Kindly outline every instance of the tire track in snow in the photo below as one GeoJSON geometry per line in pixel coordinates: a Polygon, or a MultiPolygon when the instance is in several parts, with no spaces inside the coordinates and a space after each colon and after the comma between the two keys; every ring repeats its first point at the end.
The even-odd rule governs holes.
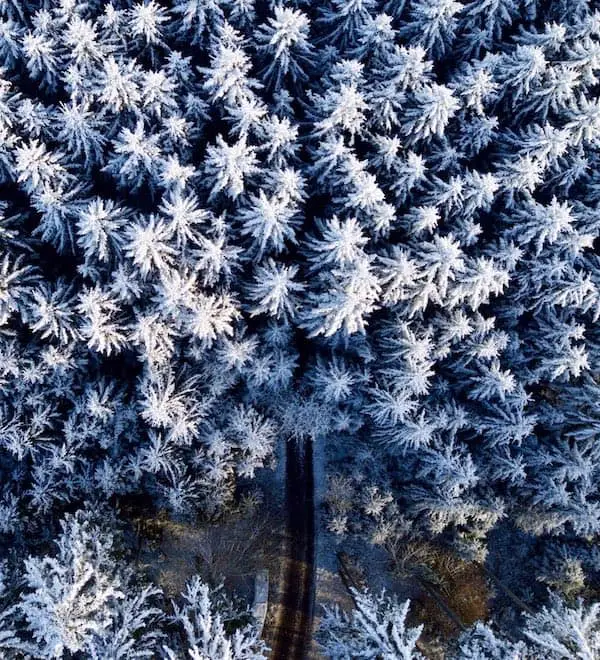
{"type": "Polygon", "coordinates": [[[311,645],[315,579],[314,564],[315,531],[314,526],[314,485],[312,441],[299,442],[291,441],[287,444],[286,459],[286,495],[285,499],[287,531],[289,541],[288,550],[289,554],[279,609],[279,615],[274,627],[274,638],[271,644],[270,660],[305,660],[311,645]]]}

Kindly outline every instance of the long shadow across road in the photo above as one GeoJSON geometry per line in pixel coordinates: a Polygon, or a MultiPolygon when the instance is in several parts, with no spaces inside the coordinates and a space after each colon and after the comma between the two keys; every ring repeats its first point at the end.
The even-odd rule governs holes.
{"type": "Polygon", "coordinates": [[[275,637],[271,645],[270,660],[305,660],[311,643],[314,600],[314,549],[315,548],[313,450],[311,441],[298,442],[291,441],[287,443],[286,460],[286,501],[287,533],[289,540],[289,557],[281,599],[281,616],[276,625],[275,637]]]}

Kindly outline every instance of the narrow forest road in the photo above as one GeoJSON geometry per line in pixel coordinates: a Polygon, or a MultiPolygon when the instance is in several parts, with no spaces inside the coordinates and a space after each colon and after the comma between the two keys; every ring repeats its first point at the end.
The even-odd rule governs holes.
{"type": "Polygon", "coordinates": [[[286,492],[285,501],[288,548],[288,554],[278,616],[274,625],[273,638],[271,644],[270,660],[305,660],[311,645],[315,579],[314,555],[315,537],[313,454],[312,441],[297,442],[291,441],[287,443],[286,460],[286,492]]]}

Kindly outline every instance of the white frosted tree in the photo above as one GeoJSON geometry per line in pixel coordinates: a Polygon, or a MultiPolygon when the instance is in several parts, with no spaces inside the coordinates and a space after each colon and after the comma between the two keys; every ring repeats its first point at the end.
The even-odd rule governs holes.
{"type": "Polygon", "coordinates": [[[315,134],[320,137],[336,130],[346,131],[352,138],[363,131],[366,121],[367,101],[355,82],[341,84],[338,88],[332,86],[319,101],[317,109],[319,113],[323,118],[315,123],[315,134]]]}
{"type": "Polygon", "coordinates": [[[86,652],[94,636],[102,636],[110,626],[113,618],[112,609],[117,601],[125,597],[119,579],[115,576],[110,556],[111,538],[102,538],[102,532],[91,527],[85,516],[79,515],[66,518],[63,524],[63,531],[57,542],[58,556],[31,557],[25,561],[24,588],[18,607],[34,640],[33,647],[37,656],[43,658],[62,658],[67,653],[86,652]]]}
{"type": "Polygon", "coordinates": [[[555,594],[551,594],[549,605],[544,607],[538,612],[526,615],[526,625],[523,633],[547,660],[565,660],[573,658],[580,660],[595,660],[600,654],[600,603],[596,602],[586,606],[581,599],[572,605],[568,604],[555,594]]]}
{"type": "Polygon", "coordinates": [[[185,319],[185,324],[191,336],[197,340],[204,347],[210,347],[217,338],[228,337],[233,335],[236,320],[240,314],[234,299],[226,294],[217,295],[197,294],[190,302],[190,307],[185,319]]]}
{"type": "Polygon", "coordinates": [[[125,60],[121,58],[117,59],[112,55],[103,60],[103,69],[98,74],[97,79],[93,81],[96,86],[99,98],[105,109],[114,113],[136,110],[141,103],[140,83],[143,72],[135,60],[125,60]]]}
{"type": "Polygon", "coordinates": [[[159,172],[158,167],[161,155],[159,144],[159,136],[155,134],[147,134],[142,120],[139,120],[133,130],[124,127],[113,142],[113,153],[104,169],[112,175],[121,187],[136,190],[145,182],[152,182],[158,179],[159,172]]]}
{"type": "Polygon", "coordinates": [[[91,165],[99,161],[102,156],[102,152],[107,140],[104,134],[104,126],[102,122],[91,110],[89,102],[77,103],[73,101],[69,104],[61,104],[58,116],[59,128],[57,135],[58,142],[66,145],[68,152],[77,158],[82,157],[85,165],[91,165]]]}
{"type": "MultiPolygon", "coordinates": [[[[6,651],[5,657],[31,657],[50,660],[74,656],[120,660],[154,657],[164,637],[161,624],[163,616],[160,606],[162,592],[157,587],[139,585],[131,568],[117,558],[121,549],[109,526],[114,519],[110,516],[101,521],[97,513],[80,510],[74,514],[66,516],[61,523],[61,531],[56,541],[57,552],[51,555],[31,557],[25,560],[23,576],[11,576],[11,580],[19,584],[18,600],[10,608],[0,613],[0,648],[6,651]]],[[[9,576],[2,573],[0,577],[0,600],[4,594],[4,579],[9,576]]]]}
{"type": "Polygon", "coordinates": [[[384,591],[378,596],[353,590],[355,608],[349,613],[342,612],[338,607],[334,609],[326,608],[318,634],[320,643],[326,656],[334,660],[368,660],[374,658],[385,660],[417,660],[423,657],[417,649],[416,645],[422,630],[422,626],[412,628],[407,625],[407,618],[410,604],[408,600],[400,604],[396,598],[387,597],[384,591]]]}
{"type": "Polygon", "coordinates": [[[523,642],[513,642],[500,636],[489,626],[481,622],[477,623],[462,633],[457,642],[457,650],[451,655],[452,660],[498,660],[523,660],[530,657],[527,647],[523,642]]]}
{"type": "Polygon", "coordinates": [[[295,280],[299,269],[295,266],[287,266],[277,263],[269,258],[264,264],[260,264],[255,270],[254,280],[248,287],[248,296],[251,301],[250,313],[252,317],[259,314],[267,314],[276,318],[282,318],[293,319],[297,314],[300,302],[300,295],[305,288],[304,284],[295,280]]]}
{"type": "Polygon", "coordinates": [[[163,611],[157,605],[157,598],[162,595],[161,590],[153,586],[147,586],[141,589],[129,588],[124,598],[118,600],[113,609],[111,625],[106,629],[101,636],[95,636],[88,644],[89,653],[90,657],[95,659],[126,660],[134,660],[156,657],[156,652],[165,636],[161,629],[160,625],[164,617],[163,611]]]}
{"type": "Polygon", "coordinates": [[[249,177],[256,174],[259,170],[258,165],[258,160],[255,147],[248,145],[245,136],[232,145],[228,145],[220,134],[216,139],[216,145],[208,145],[205,163],[205,170],[207,175],[212,182],[211,191],[211,198],[222,192],[233,200],[237,199],[245,190],[249,177]]]}
{"type": "Polygon", "coordinates": [[[343,221],[335,215],[331,219],[323,220],[317,219],[316,224],[319,230],[320,236],[308,237],[305,241],[305,245],[309,252],[309,257],[313,268],[320,269],[325,266],[345,267],[359,261],[365,254],[363,248],[368,242],[368,238],[356,218],[349,218],[343,221]]]}
{"type": "Polygon", "coordinates": [[[258,196],[251,196],[250,205],[240,210],[239,215],[242,225],[241,234],[252,238],[252,246],[255,250],[258,258],[269,252],[279,253],[285,250],[286,242],[296,243],[295,232],[299,224],[297,204],[287,195],[279,193],[267,196],[261,189],[258,196]]]}
{"type": "Polygon", "coordinates": [[[129,216],[128,212],[111,200],[106,200],[96,197],[80,210],[77,221],[77,244],[83,251],[86,259],[91,260],[96,259],[103,262],[107,261],[111,258],[119,255],[125,239],[124,228],[129,216]]]}
{"type": "MultiPolygon", "coordinates": [[[[206,77],[203,87],[208,93],[213,103],[222,102],[234,106],[253,95],[252,88],[257,86],[257,82],[248,77],[252,66],[251,58],[243,50],[243,36],[226,22],[220,27],[218,37],[210,51],[210,66],[202,70],[206,77]]],[[[196,2],[192,4],[201,4],[196,2]]]]}
{"type": "Polygon", "coordinates": [[[212,590],[198,576],[194,576],[187,584],[182,596],[182,604],[173,603],[173,623],[178,626],[183,634],[185,641],[180,648],[164,647],[165,655],[168,660],[178,660],[183,657],[190,657],[194,660],[264,660],[268,649],[260,638],[258,629],[246,613],[234,610],[220,589],[212,590]],[[226,626],[237,618],[237,624],[233,632],[227,631],[226,626]],[[240,623],[244,618],[248,619],[248,623],[240,623]]]}
{"type": "Polygon", "coordinates": [[[268,63],[262,74],[265,80],[279,88],[287,76],[293,82],[301,82],[307,79],[304,69],[310,64],[313,56],[313,47],[309,40],[309,29],[310,23],[308,17],[300,11],[277,5],[274,9],[274,15],[269,18],[257,35],[257,41],[265,59],[268,63]]]}
{"type": "Polygon", "coordinates": [[[120,306],[116,297],[96,286],[96,287],[82,291],[79,296],[80,300],[77,310],[81,315],[82,319],[80,330],[89,348],[107,355],[121,351],[127,343],[127,337],[125,329],[119,316],[120,306]]]}
{"type": "Polygon", "coordinates": [[[32,324],[30,328],[44,338],[52,337],[60,343],[65,344],[78,337],[78,331],[75,318],[74,299],[74,292],[72,287],[67,286],[66,282],[62,279],[57,281],[55,285],[51,286],[45,283],[32,292],[32,302],[30,310],[32,324]]]}
{"type": "Polygon", "coordinates": [[[413,0],[410,5],[410,14],[408,20],[401,30],[401,34],[411,37],[414,44],[421,45],[435,56],[442,56],[452,44],[458,22],[457,15],[464,6],[455,0],[413,0]]]}
{"type": "Polygon", "coordinates": [[[64,157],[62,153],[49,150],[45,143],[37,139],[33,139],[15,149],[15,164],[18,177],[17,179],[28,193],[41,192],[45,187],[68,181],[68,175],[62,163],[64,157]]]}
{"type": "Polygon", "coordinates": [[[302,326],[308,331],[309,335],[329,337],[340,331],[347,336],[358,332],[365,333],[368,322],[368,317],[378,306],[377,301],[381,288],[370,259],[364,256],[349,268],[330,271],[323,279],[323,290],[319,292],[310,292],[303,314],[302,326]]]}
{"type": "Polygon", "coordinates": [[[442,137],[449,122],[456,114],[460,107],[460,102],[449,87],[434,83],[426,86],[414,93],[415,105],[407,109],[403,116],[402,129],[408,140],[412,143],[429,140],[435,136],[442,137]]]}
{"type": "Polygon", "coordinates": [[[134,265],[139,271],[140,275],[144,278],[151,274],[157,273],[161,275],[167,274],[172,264],[176,250],[170,243],[175,229],[163,220],[152,215],[148,218],[142,217],[128,227],[127,236],[128,240],[126,246],[125,254],[130,257],[134,265]]]}

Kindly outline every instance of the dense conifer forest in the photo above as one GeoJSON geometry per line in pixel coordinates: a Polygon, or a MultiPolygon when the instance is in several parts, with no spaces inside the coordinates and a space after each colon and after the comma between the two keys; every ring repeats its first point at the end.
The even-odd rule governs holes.
{"type": "Polygon", "coordinates": [[[0,658],[17,659],[295,660],[306,656],[350,660],[596,660],[600,649],[600,4],[590,0],[0,0],[0,658]],[[251,578],[263,576],[269,595],[265,602],[252,595],[251,578]],[[324,574],[344,592],[338,601],[324,593],[324,574]]]}

